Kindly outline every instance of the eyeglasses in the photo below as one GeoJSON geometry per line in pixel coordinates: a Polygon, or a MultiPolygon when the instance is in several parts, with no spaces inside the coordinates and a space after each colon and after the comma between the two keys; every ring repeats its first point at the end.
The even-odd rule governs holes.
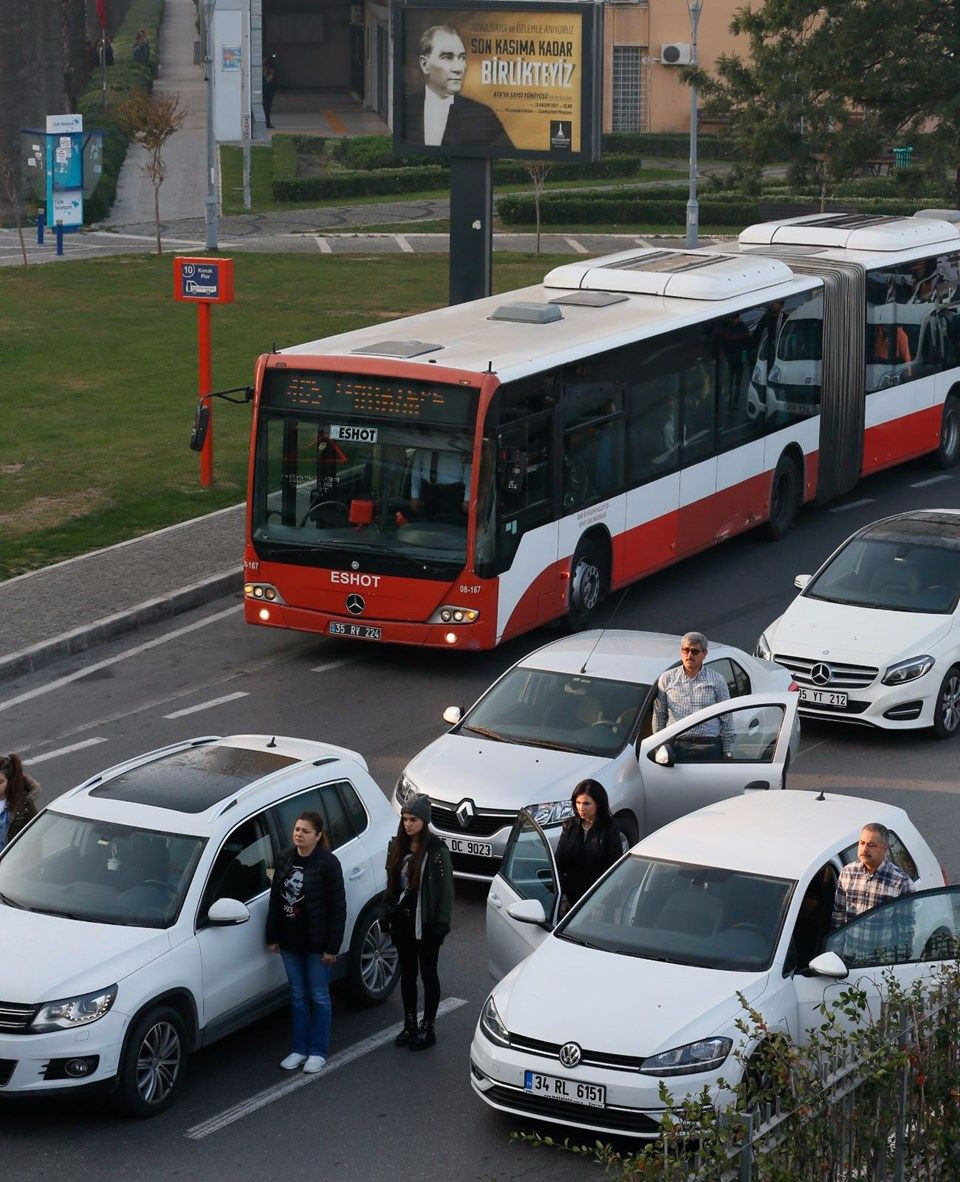
{"type": "Polygon", "coordinates": [[[704,650],[698,647],[684,647],[682,646],[680,651],[683,654],[697,655],[702,653],[704,650]]]}

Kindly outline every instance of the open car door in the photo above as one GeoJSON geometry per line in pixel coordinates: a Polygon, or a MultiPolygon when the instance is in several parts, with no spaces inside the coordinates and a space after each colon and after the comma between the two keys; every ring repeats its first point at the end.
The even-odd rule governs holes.
{"type": "Polygon", "coordinates": [[[544,832],[527,811],[520,810],[506,846],[499,872],[491,883],[486,906],[486,930],[490,973],[498,981],[537,948],[557,921],[560,895],[554,854],[544,832]]]}
{"type": "Polygon", "coordinates": [[[783,788],[791,741],[797,722],[798,693],[790,691],[745,695],[706,707],[648,737],[640,745],[638,759],[644,794],[644,813],[641,837],[677,818],[714,802],[741,794],[748,785],[762,783],[771,789],[783,788]],[[719,722],[723,751],[708,758],[698,757],[683,741],[709,721],[719,722]]]}

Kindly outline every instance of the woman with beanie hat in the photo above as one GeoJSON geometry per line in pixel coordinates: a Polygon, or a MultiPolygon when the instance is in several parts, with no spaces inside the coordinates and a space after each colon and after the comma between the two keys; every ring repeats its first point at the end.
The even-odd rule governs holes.
{"type": "Polygon", "coordinates": [[[450,929],[453,901],[453,879],[450,855],[445,843],[429,830],[431,807],[429,797],[415,793],[403,803],[397,835],[390,841],[387,852],[387,887],[381,907],[381,925],[390,931],[399,956],[401,975],[401,995],[404,1008],[404,1025],[394,1043],[419,1052],[436,1042],[434,1024],[441,993],[437,968],[440,948],[450,929]],[[423,980],[424,1003],[423,1020],[417,1026],[418,976],[423,980]]]}
{"type": "Polygon", "coordinates": [[[12,753],[0,758],[0,850],[19,833],[38,812],[37,799],[39,788],[35,781],[25,773],[19,755],[12,753]]]}

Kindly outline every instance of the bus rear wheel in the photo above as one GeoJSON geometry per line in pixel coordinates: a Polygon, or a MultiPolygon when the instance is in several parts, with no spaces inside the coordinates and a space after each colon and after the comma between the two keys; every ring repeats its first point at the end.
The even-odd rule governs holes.
{"type": "Polygon", "coordinates": [[[937,466],[943,469],[948,469],[956,465],[960,459],[960,400],[956,395],[952,394],[947,397],[944,405],[940,435],[940,442],[937,450],[934,454],[937,466]]]}
{"type": "Polygon", "coordinates": [[[571,563],[567,619],[568,627],[574,631],[585,629],[593,623],[598,609],[606,593],[607,585],[607,564],[603,550],[599,543],[590,539],[582,539],[578,545],[571,563]]]}
{"type": "Polygon", "coordinates": [[[802,492],[801,475],[796,461],[785,455],[780,458],[773,477],[769,518],[762,528],[763,533],[771,540],[778,540],[785,536],[793,526],[799,513],[802,492]]]}

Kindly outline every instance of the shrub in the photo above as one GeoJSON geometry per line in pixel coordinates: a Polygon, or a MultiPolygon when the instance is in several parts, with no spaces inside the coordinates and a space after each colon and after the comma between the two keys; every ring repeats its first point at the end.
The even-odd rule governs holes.
{"type": "MultiPolygon", "coordinates": [[[[541,221],[546,225],[571,224],[600,225],[624,224],[683,225],[686,218],[686,200],[675,197],[664,200],[658,190],[649,195],[640,193],[605,195],[579,193],[564,195],[550,194],[541,199],[541,221]]],[[[732,195],[724,198],[707,198],[699,202],[701,221],[719,225],[739,225],[761,220],[759,202],[748,197],[732,195]]],[[[526,195],[509,195],[497,199],[497,211],[501,222],[508,225],[532,224],[535,217],[533,198],[526,195]]]]}

